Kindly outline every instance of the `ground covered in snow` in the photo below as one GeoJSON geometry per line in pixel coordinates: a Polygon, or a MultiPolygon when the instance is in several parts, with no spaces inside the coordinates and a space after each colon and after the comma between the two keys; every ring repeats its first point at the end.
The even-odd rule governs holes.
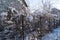
{"type": "Polygon", "coordinates": [[[46,34],[43,38],[42,36],[42,40],[60,40],[60,25],[58,28],[54,29],[52,33],[46,34]]]}

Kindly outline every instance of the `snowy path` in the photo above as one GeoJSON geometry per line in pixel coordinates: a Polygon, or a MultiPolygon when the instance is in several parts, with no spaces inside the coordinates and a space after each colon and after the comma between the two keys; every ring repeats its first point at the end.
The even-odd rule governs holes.
{"type": "Polygon", "coordinates": [[[42,36],[42,40],[60,40],[60,27],[55,29],[54,28],[53,32],[48,34],[43,37],[42,36]]]}

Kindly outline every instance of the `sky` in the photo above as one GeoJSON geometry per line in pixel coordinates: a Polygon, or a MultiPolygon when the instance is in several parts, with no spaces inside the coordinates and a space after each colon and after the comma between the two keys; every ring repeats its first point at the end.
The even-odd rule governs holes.
{"type": "Polygon", "coordinates": [[[54,7],[58,9],[60,9],[60,0],[54,0],[57,2],[54,3],[54,7]]]}
{"type": "MultiPolygon", "coordinates": [[[[26,4],[27,3],[29,7],[32,12],[35,10],[39,9],[41,5],[41,0],[26,0],[26,4]]],[[[53,7],[58,8],[56,9],[60,9],[60,0],[50,0],[52,3],[53,7]]]]}

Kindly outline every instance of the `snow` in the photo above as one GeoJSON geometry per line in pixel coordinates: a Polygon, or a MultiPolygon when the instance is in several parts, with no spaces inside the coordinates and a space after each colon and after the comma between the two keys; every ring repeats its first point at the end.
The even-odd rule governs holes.
{"type": "Polygon", "coordinates": [[[58,28],[53,30],[53,32],[48,34],[43,37],[42,36],[42,40],[60,40],[60,27],[58,28]]]}

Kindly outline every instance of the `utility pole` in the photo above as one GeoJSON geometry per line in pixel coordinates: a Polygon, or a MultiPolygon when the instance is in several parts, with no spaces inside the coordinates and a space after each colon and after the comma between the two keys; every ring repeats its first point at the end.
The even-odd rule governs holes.
{"type": "Polygon", "coordinates": [[[26,7],[28,7],[28,5],[26,3],[25,0],[19,0],[22,1],[22,10],[24,10],[22,11],[23,13],[22,13],[22,40],[26,39],[24,37],[25,37],[25,26],[24,25],[26,25],[24,23],[25,20],[24,19],[27,14],[26,12],[26,7]],[[23,11],[24,11],[24,12],[23,11]]]}
{"type": "Polygon", "coordinates": [[[22,15],[22,40],[24,40],[24,15],[22,15]]]}

